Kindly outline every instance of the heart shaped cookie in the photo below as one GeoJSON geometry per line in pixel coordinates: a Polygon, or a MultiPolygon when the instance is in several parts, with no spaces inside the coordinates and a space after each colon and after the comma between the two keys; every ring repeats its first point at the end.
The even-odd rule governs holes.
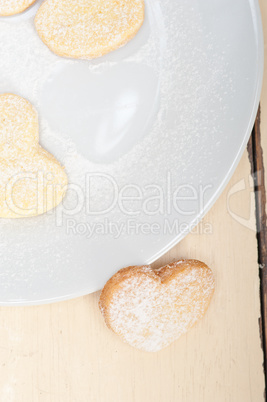
{"type": "Polygon", "coordinates": [[[46,0],[41,6],[35,18],[35,25],[38,33],[43,42],[55,53],[60,56],[74,58],[90,59],[99,57],[116,49],[122,46],[135,36],[142,24],[144,19],[144,0],[46,0]]]}
{"type": "Polygon", "coordinates": [[[36,0],[0,0],[0,16],[8,16],[20,13],[24,11],[32,5],[36,0]]]}
{"type": "Polygon", "coordinates": [[[38,122],[37,113],[29,102],[19,96],[11,94],[0,95],[0,211],[0,217],[5,218],[19,218],[39,215],[57,206],[62,200],[66,192],[67,178],[64,169],[56,159],[39,145],[38,122]]]}
{"type": "Polygon", "coordinates": [[[130,345],[144,351],[155,352],[163,349],[186,332],[205,314],[214,291],[215,285],[213,273],[204,263],[196,260],[181,260],[152,271],[151,266],[129,267],[121,270],[108,281],[102,291],[99,302],[99,306],[108,327],[130,345]]]}

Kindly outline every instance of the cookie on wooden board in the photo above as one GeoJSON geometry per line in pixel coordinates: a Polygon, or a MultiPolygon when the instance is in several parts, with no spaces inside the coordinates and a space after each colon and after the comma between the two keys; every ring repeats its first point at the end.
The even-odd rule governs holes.
{"type": "Polygon", "coordinates": [[[152,271],[151,266],[135,266],[126,268],[119,271],[108,281],[102,291],[99,302],[99,306],[108,327],[130,345],[144,351],[155,352],[166,347],[190,329],[206,312],[214,292],[215,284],[213,273],[204,263],[196,260],[181,260],[152,271]]]}

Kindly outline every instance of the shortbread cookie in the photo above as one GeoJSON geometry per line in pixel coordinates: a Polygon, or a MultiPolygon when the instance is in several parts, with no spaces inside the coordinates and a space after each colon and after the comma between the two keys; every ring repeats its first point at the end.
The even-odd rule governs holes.
{"type": "Polygon", "coordinates": [[[7,16],[14,15],[20,13],[24,11],[32,5],[36,0],[0,0],[0,16],[7,16]]]}
{"type": "Polygon", "coordinates": [[[74,58],[90,59],[99,57],[112,51],[122,46],[132,39],[140,28],[144,19],[144,0],[46,0],[41,6],[35,18],[35,25],[40,37],[47,46],[55,53],[60,56],[74,58]]]}
{"type": "Polygon", "coordinates": [[[5,218],[19,218],[39,215],[57,206],[62,200],[66,191],[67,177],[64,169],[54,157],[39,145],[38,122],[38,117],[36,112],[30,103],[24,99],[16,95],[10,94],[1,94],[0,99],[0,211],[0,217],[5,218]]]}
{"type": "Polygon", "coordinates": [[[204,263],[194,260],[181,260],[153,271],[150,266],[130,267],[121,270],[109,280],[102,291],[99,302],[99,306],[108,327],[130,345],[144,351],[155,352],[167,346],[186,332],[205,314],[214,291],[215,284],[212,271],[204,263]]]}

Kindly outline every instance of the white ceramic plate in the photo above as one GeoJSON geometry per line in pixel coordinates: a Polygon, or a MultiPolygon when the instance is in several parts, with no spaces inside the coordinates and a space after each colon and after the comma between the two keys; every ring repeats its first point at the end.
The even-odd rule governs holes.
{"type": "Polygon", "coordinates": [[[36,304],[61,300],[83,295],[100,289],[113,273],[126,265],[151,263],[184,237],[204,215],[216,200],[231,176],[243,152],[250,134],[259,101],[263,70],[263,43],[259,8],[256,0],[188,0],[146,0],[146,14],[145,23],[136,37],[126,46],[102,58],[92,61],[78,61],[58,58],[42,43],[34,29],[33,19],[41,1],[19,16],[0,19],[0,92],[14,92],[30,100],[39,112],[41,143],[66,166],[71,186],[64,203],[51,213],[36,218],[0,221],[0,304],[36,304]]]}

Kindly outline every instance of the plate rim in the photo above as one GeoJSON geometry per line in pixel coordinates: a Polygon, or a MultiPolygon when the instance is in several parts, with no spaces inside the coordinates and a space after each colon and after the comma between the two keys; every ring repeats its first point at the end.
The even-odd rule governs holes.
{"type": "MultiPolygon", "coordinates": [[[[203,209],[192,222],[192,225],[186,225],[191,228],[186,229],[180,233],[167,245],[149,259],[148,264],[151,264],[167,252],[189,234],[192,229],[199,224],[204,217],[209,211],[218,199],[226,187],[233,175],[243,155],[251,134],[255,122],[259,107],[263,82],[264,70],[264,39],[262,22],[261,13],[258,0],[248,0],[250,8],[255,7],[256,14],[253,19],[255,31],[255,37],[257,37],[258,47],[258,52],[257,63],[258,67],[257,76],[255,80],[257,84],[255,91],[253,105],[248,125],[236,156],[226,175],[218,188],[209,200],[203,209]]],[[[251,9],[251,13],[253,17],[253,13],[251,9]]]]}
{"type": "MultiPolygon", "coordinates": [[[[216,202],[226,187],[235,171],[247,145],[257,115],[260,99],[263,81],[264,65],[264,42],[262,21],[260,8],[258,0],[248,0],[252,17],[256,41],[257,39],[257,67],[258,65],[257,76],[254,78],[256,83],[254,96],[253,105],[248,123],[247,128],[244,134],[243,140],[240,144],[239,149],[233,162],[224,178],[216,190],[202,210],[198,214],[186,228],[146,261],[146,264],[150,265],[151,264],[162,256],[181,241],[200,222],[216,202]]],[[[52,298],[29,300],[18,300],[0,301],[0,306],[25,306],[49,304],[73,299],[95,293],[98,291],[87,286],[83,290],[72,292],[63,296],[53,297],[52,298]]]]}

